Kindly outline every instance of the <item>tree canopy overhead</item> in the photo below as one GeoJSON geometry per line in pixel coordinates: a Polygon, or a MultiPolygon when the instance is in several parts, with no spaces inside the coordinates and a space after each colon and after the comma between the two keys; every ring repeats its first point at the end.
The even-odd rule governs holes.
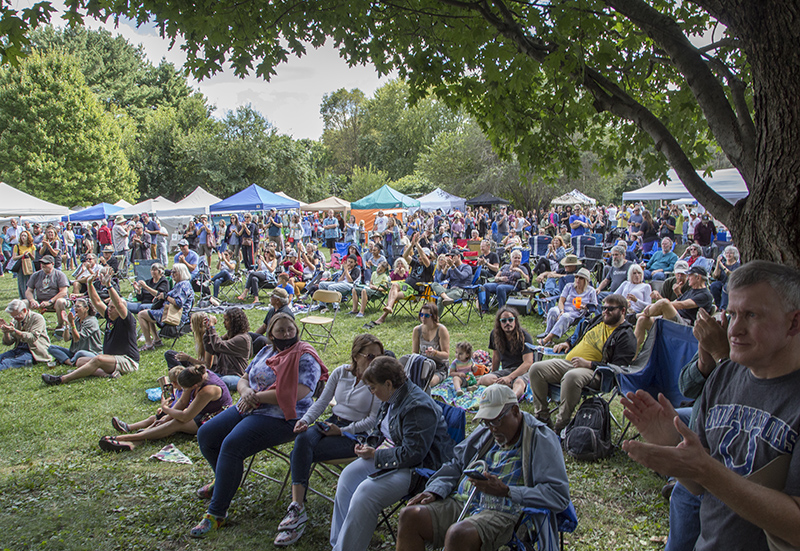
{"type": "MultiPolygon", "coordinates": [[[[167,38],[184,38],[188,68],[198,77],[208,76],[228,64],[240,75],[253,71],[269,79],[277,64],[331,37],[350,63],[372,62],[381,72],[395,70],[410,83],[413,98],[432,92],[448,105],[459,106],[475,118],[500,153],[515,152],[523,165],[533,169],[558,165],[568,169],[579,166],[578,150],[594,148],[608,167],[644,159],[645,175],[659,174],[670,164],[696,198],[732,229],[746,257],[760,257],[800,264],[800,230],[795,223],[800,206],[797,182],[800,159],[800,102],[795,100],[800,78],[800,5],[794,0],[571,0],[553,1],[487,0],[307,1],[241,2],[229,0],[189,7],[183,0],[141,0],[97,2],[70,0],[65,18],[78,24],[86,15],[102,19],[127,17],[140,23],[154,22],[167,38]],[[709,144],[716,143],[742,175],[751,195],[733,207],[713,192],[695,172],[709,161],[709,144]]],[[[11,60],[25,39],[26,27],[50,18],[46,1],[19,15],[4,4],[1,16],[7,30],[3,56],[11,60]]]]}

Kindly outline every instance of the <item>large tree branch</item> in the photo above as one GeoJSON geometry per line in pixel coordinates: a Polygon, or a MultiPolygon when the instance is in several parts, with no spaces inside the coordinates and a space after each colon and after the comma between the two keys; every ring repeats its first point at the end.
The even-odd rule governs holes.
{"type": "Polygon", "coordinates": [[[683,74],[699,105],[715,138],[734,166],[739,170],[747,184],[751,185],[755,178],[755,159],[756,143],[752,131],[753,123],[748,110],[743,114],[738,108],[736,113],[732,110],[724,89],[706,63],[701,54],[689,41],[676,21],[653,8],[641,0],[605,0],[608,5],[616,10],[648,33],[671,57],[677,69],[683,74]]]}
{"type": "MultiPolygon", "coordinates": [[[[621,87],[591,67],[583,66],[583,70],[577,72],[573,75],[577,82],[585,87],[595,99],[595,108],[599,111],[608,111],[635,124],[654,139],[656,149],[663,154],[691,193],[719,219],[727,224],[733,207],[727,201],[711,189],[697,173],[692,163],[675,138],[663,123],[648,109],[636,101],[621,87]]],[[[504,10],[502,0],[494,0],[493,4],[500,11],[500,15],[493,13],[486,4],[480,11],[482,16],[502,34],[513,42],[521,53],[541,62],[557,48],[532,37],[514,18],[510,11],[504,10]]]]}

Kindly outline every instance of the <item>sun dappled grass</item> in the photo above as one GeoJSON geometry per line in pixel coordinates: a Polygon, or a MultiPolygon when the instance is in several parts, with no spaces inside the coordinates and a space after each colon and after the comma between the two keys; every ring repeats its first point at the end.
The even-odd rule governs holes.
{"type": "MultiPolygon", "coordinates": [[[[139,371],[115,380],[90,379],[58,387],[45,387],[40,379],[43,372],[65,373],[65,368],[47,368],[44,364],[0,372],[0,510],[0,550],[43,549],[244,550],[269,548],[289,500],[276,502],[278,487],[251,475],[235,497],[230,512],[230,526],[208,540],[191,540],[186,534],[206,510],[193,491],[211,479],[211,471],[200,454],[195,438],[182,434],[164,441],[146,443],[130,453],[115,455],[99,451],[98,438],[112,433],[111,415],[133,422],[152,413],[157,405],[146,398],[144,389],[157,386],[156,379],[165,373],[162,350],[144,353],[139,371]],[[148,461],[150,455],[172,442],[193,460],[192,466],[148,461]]],[[[567,462],[573,500],[580,520],[577,532],[567,537],[567,548],[580,550],[661,548],[667,532],[668,507],[658,492],[664,480],[617,452],[609,459],[595,463],[567,462]]],[[[308,502],[310,518],[304,537],[294,547],[301,551],[327,549],[332,505],[312,494],[308,502]]],[[[349,361],[350,344],[366,320],[377,318],[379,313],[370,310],[365,320],[342,314],[337,316],[335,333],[338,343],[331,343],[321,356],[330,369],[349,361]]],[[[407,316],[390,318],[386,324],[371,331],[399,355],[411,350],[411,329],[416,321],[407,316]]],[[[449,316],[442,320],[450,329],[452,344],[467,339],[477,348],[487,349],[493,318],[474,319],[466,329],[449,316]]],[[[8,275],[0,279],[0,306],[16,296],[16,282],[8,275]]],[[[258,458],[259,468],[283,476],[285,463],[258,458]]],[[[377,531],[370,549],[394,548],[387,532],[377,531]]],[[[536,316],[523,318],[523,326],[534,335],[542,330],[542,321],[536,316]]],[[[335,492],[334,480],[315,477],[312,485],[335,492]]],[[[259,326],[265,312],[255,309],[247,311],[252,327],[259,326]]],[[[190,337],[182,337],[175,348],[189,352],[193,346],[190,337]]],[[[54,327],[54,314],[47,314],[48,323],[54,327]]],[[[619,404],[612,407],[619,414],[619,404]]]]}

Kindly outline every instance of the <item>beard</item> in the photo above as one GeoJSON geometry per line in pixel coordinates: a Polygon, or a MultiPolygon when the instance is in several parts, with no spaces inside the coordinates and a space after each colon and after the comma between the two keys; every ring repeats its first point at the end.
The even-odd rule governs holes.
{"type": "Polygon", "coordinates": [[[623,256],[618,258],[613,258],[612,261],[612,266],[615,268],[620,268],[625,264],[626,260],[623,256]]]}

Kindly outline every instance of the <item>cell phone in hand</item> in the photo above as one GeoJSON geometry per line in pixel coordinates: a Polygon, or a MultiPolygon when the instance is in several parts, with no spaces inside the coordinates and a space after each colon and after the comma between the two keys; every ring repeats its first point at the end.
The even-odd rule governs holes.
{"type": "Polygon", "coordinates": [[[476,480],[485,481],[489,479],[484,475],[484,474],[477,470],[468,470],[464,472],[465,475],[470,478],[476,480]]]}
{"type": "Polygon", "coordinates": [[[330,430],[330,426],[328,423],[322,422],[321,421],[316,423],[316,425],[320,430],[324,432],[328,432],[330,430]]]}

